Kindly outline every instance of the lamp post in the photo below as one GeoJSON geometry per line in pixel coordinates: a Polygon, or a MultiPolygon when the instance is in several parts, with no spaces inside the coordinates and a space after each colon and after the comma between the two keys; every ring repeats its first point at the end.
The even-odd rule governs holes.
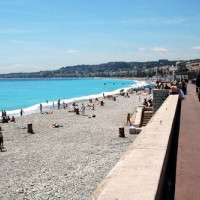
{"type": "Polygon", "coordinates": [[[175,68],[172,64],[172,68],[171,66],[170,71],[172,71],[172,75],[173,81],[173,83],[175,79],[175,75],[176,67],[175,68]]]}

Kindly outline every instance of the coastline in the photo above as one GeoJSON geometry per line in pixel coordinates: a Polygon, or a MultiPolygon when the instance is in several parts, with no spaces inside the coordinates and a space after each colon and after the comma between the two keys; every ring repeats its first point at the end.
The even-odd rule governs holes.
{"type": "MultiPolygon", "coordinates": [[[[61,99],[61,102],[65,102],[67,104],[71,105],[72,103],[76,103],[82,101],[86,101],[90,99],[93,99],[103,97],[103,93],[106,95],[114,95],[118,93],[121,89],[125,89],[123,90],[126,91],[131,88],[135,88],[138,87],[140,88],[152,82],[152,80],[148,79],[147,80],[143,78],[130,78],[124,77],[126,78],[117,78],[115,79],[122,80],[132,80],[136,82],[137,83],[128,87],[122,87],[113,91],[107,92],[104,91],[98,94],[93,94],[85,96],[71,98],[69,99],[61,99]]],[[[24,114],[27,115],[39,112],[40,103],[43,105],[43,110],[47,111],[51,109],[52,109],[53,103],[56,107],[57,105],[57,101],[51,101],[47,103],[46,102],[38,102],[38,103],[28,107],[24,108],[21,108],[24,110],[24,114]]],[[[21,116],[20,115],[20,109],[16,109],[18,110],[11,110],[7,111],[7,115],[17,117],[21,116]]],[[[102,79],[107,79],[106,78],[104,78],[102,76],[102,79]]],[[[100,78],[97,79],[101,79],[101,77],[100,78]]],[[[111,78],[107,78],[108,79],[110,79],[111,78]]],[[[113,79],[112,77],[111,81],[113,79]]],[[[59,100],[59,97],[58,98],[59,100]]]]}
{"type": "MultiPolygon", "coordinates": [[[[104,107],[100,105],[100,101],[95,102],[95,110],[91,110],[87,106],[86,116],[79,115],[69,112],[69,109],[53,110],[53,114],[43,114],[35,113],[17,118],[15,123],[2,124],[4,139],[4,144],[6,151],[0,154],[1,160],[0,167],[0,171],[2,175],[0,187],[1,192],[0,197],[2,200],[19,199],[27,198],[28,199],[72,199],[83,200],[87,199],[93,192],[101,181],[117,162],[137,135],[130,135],[128,132],[130,126],[126,124],[126,119],[127,113],[134,113],[138,105],[140,105],[138,94],[130,94],[130,99],[123,96],[117,96],[116,102],[106,98],[104,107]],[[22,129],[19,127],[27,127],[27,123],[32,123],[34,134],[27,133],[27,129],[22,129]],[[122,125],[125,129],[126,138],[122,138],[118,137],[119,129],[122,125]],[[53,122],[64,126],[57,128],[52,128],[53,122]]],[[[147,97],[140,95],[141,100],[147,97]]],[[[82,102],[78,102],[79,109],[82,102]]]]}

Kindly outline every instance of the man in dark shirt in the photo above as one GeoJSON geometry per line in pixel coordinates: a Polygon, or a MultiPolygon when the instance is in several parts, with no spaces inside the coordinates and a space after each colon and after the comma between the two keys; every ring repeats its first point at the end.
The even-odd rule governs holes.
{"type": "Polygon", "coordinates": [[[199,86],[200,88],[200,73],[197,77],[196,82],[196,94],[198,91],[199,86]]]}

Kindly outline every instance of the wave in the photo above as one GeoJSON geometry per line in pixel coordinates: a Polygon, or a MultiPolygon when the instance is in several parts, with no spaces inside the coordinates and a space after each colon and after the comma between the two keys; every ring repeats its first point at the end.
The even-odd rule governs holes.
{"type": "MultiPolygon", "coordinates": [[[[98,94],[91,95],[74,98],[66,99],[60,99],[61,104],[64,102],[69,105],[74,103],[79,102],[85,101],[91,99],[99,98],[103,97],[103,93],[104,93],[105,97],[107,95],[113,95],[119,93],[123,88],[124,92],[125,92],[132,88],[140,88],[149,85],[149,84],[144,81],[135,81],[135,84],[132,85],[128,87],[119,88],[119,89],[113,91],[107,92],[102,92],[98,94]]],[[[40,110],[40,103],[26,108],[23,108],[24,114],[24,115],[28,115],[34,113],[38,113],[40,110]]],[[[52,101],[50,102],[43,102],[41,103],[43,107],[43,111],[48,110],[53,108],[53,103],[56,108],[57,104],[57,101],[52,101]]],[[[15,110],[7,111],[7,115],[11,116],[15,116],[16,117],[20,116],[20,110],[22,109],[19,109],[15,110]]]]}

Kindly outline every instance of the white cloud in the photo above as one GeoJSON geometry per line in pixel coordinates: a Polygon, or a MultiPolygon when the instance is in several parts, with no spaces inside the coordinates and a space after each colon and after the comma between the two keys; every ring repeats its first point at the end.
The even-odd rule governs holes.
{"type": "Polygon", "coordinates": [[[147,49],[143,48],[138,48],[138,50],[143,52],[144,51],[147,49]]]}
{"type": "Polygon", "coordinates": [[[0,34],[4,34],[15,33],[30,33],[31,31],[26,30],[22,30],[10,28],[11,29],[0,29],[0,34]]]}
{"type": "Polygon", "coordinates": [[[76,50],[67,50],[68,55],[69,54],[74,54],[79,52],[76,50]]]}
{"type": "Polygon", "coordinates": [[[15,64],[11,65],[5,66],[0,66],[0,72],[1,74],[19,72],[34,72],[42,70],[45,67],[43,66],[34,65],[26,64],[15,64]]]}
{"type": "Polygon", "coordinates": [[[192,49],[199,50],[200,50],[200,46],[196,46],[192,47],[192,49]]]}
{"type": "Polygon", "coordinates": [[[155,47],[151,50],[159,52],[164,52],[162,53],[168,52],[168,50],[164,48],[160,47],[155,47]]]}

